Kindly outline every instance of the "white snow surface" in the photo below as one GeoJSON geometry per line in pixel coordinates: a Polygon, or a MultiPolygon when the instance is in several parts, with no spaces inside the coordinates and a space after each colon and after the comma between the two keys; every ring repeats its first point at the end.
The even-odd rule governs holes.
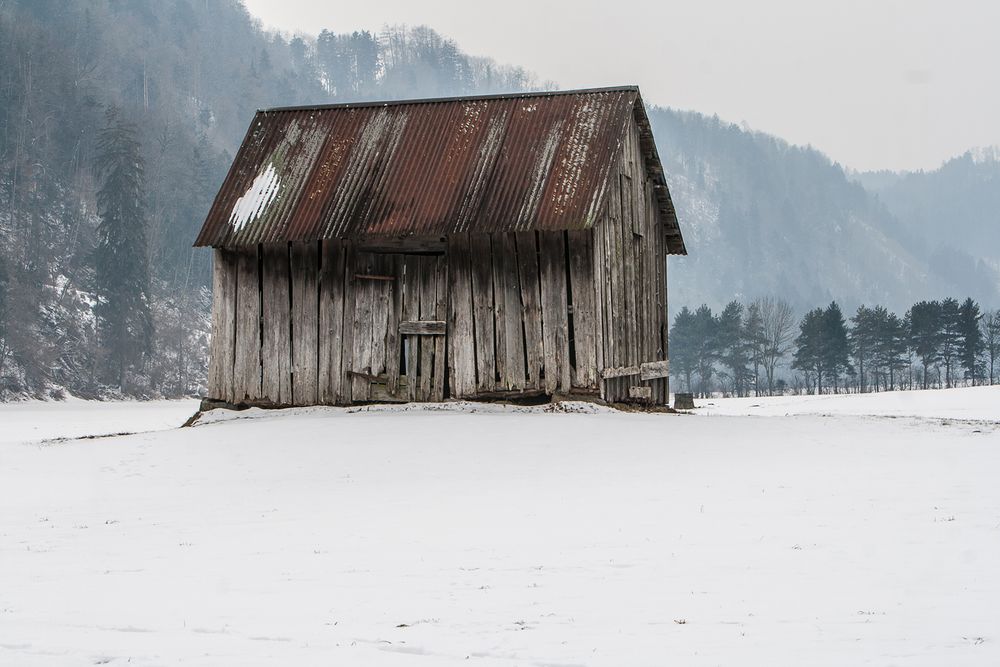
{"type": "Polygon", "coordinates": [[[902,417],[918,417],[942,419],[1000,420],[1000,386],[904,391],[839,395],[835,394],[715,399],[699,399],[695,401],[697,413],[712,415],[748,415],[771,416],[808,415],[840,415],[902,417]]]}
{"type": "Polygon", "coordinates": [[[37,442],[60,439],[166,429],[179,426],[198,410],[199,400],[121,401],[90,401],[71,398],[64,401],[33,401],[0,403],[0,448],[16,443],[37,442]]]}
{"type": "MultiPolygon", "coordinates": [[[[550,408],[451,405],[210,413],[199,427],[173,429],[192,411],[173,404],[20,404],[2,406],[0,450],[0,665],[804,665],[983,665],[1000,663],[1000,421],[985,406],[1000,403],[1000,387],[981,391],[953,390],[957,407],[983,401],[983,412],[945,415],[949,392],[917,392],[921,417],[856,416],[843,396],[804,410],[820,413],[760,418],[719,414],[749,410],[739,402],[715,401],[713,416],[626,413],[572,403],[550,408]],[[135,435],[83,440],[39,442],[58,433],[57,424],[67,424],[63,435],[137,430],[135,435]]],[[[775,413],[812,402],[789,398],[775,413]]]]}

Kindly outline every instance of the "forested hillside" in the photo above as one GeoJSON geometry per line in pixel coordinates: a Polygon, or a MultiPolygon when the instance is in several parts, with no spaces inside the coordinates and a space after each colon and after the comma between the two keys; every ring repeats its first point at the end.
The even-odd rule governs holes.
{"type": "Polygon", "coordinates": [[[673,309],[705,303],[719,309],[732,298],[748,300],[775,295],[790,302],[799,312],[836,299],[851,310],[862,304],[882,304],[900,310],[921,299],[969,295],[991,307],[1000,305],[1000,265],[981,260],[988,246],[996,258],[1000,244],[998,178],[970,177],[967,156],[930,175],[882,175],[894,183],[876,196],[817,150],[790,145],[780,139],[699,114],[652,108],[650,115],[690,255],[672,261],[670,279],[673,309]],[[935,187],[943,180],[951,181],[948,188],[935,187]],[[970,189],[979,196],[969,199],[970,189]]]}
{"type": "MultiPolygon", "coordinates": [[[[235,0],[6,0],[0,12],[0,398],[69,391],[86,396],[191,394],[200,391],[206,365],[209,253],[190,246],[255,109],[263,107],[324,102],[506,92],[546,87],[525,70],[467,54],[430,28],[381,28],[374,32],[336,33],[336,10],[317,39],[269,33],[235,0]]],[[[849,310],[864,301],[900,308],[921,299],[968,294],[989,307],[1000,306],[996,233],[997,163],[966,156],[931,174],[849,176],[822,154],[697,113],[649,109],[691,256],[671,260],[671,310],[704,302],[718,309],[733,299],[779,296],[801,310],[836,299],[849,310]],[[990,255],[976,235],[994,233],[990,255]]]]}
{"type": "Polygon", "coordinates": [[[235,0],[12,0],[0,6],[0,396],[37,395],[64,387],[81,394],[172,395],[197,392],[204,377],[210,254],[190,247],[254,111],[259,107],[363,99],[484,93],[540,87],[525,71],[466,54],[429,28],[386,28],[380,32],[322,33],[317,40],[269,33],[235,0]],[[142,233],[110,253],[115,225],[102,227],[101,194],[124,201],[102,165],[101,136],[119,138],[104,148],[113,153],[135,143],[142,233]],[[150,309],[147,328],[142,317],[114,324],[105,317],[126,308],[150,309]],[[113,296],[133,291],[148,295],[132,304],[118,303],[113,296]],[[118,271],[126,255],[142,256],[138,270],[118,271]],[[131,354],[115,361],[126,338],[131,354]]]}
{"type": "Polygon", "coordinates": [[[1000,274],[1000,151],[994,148],[970,151],[945,163],[937,171],[896,174],[883,172],[857,174],[856,179],[875,194],[897,218],[906,222],[908,228],[921,242],[921,249],[928,257],[929,263],[950,280],[969,286],[967,292],[975,298],[996,303],[997,287],[1000,274]]]}

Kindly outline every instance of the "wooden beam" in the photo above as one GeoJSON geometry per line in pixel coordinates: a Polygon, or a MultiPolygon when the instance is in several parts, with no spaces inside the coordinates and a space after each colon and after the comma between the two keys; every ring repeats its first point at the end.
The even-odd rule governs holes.
{"type": "Polygon", "coordinates": [[[383,253],[431,254],[445,254],[447,243],[445,237],[438,235],[411,235],[396,237],[375,237],[365,239],[359,242],[359,250],[364,252],[383,253]]]}
{"type": "Polygon", "coordinates": [[[640,379],[644,381],[661,378],[669,376],[669,360],[649,362],[640,364],[640,379]]]}
{"type": "Polygon", "coordinates": [[[442,335],[446,333],[446,321],[430,321],[422,320],[420,321],[404,321],[399,323],[399,333],[407,335],[442,335]]]}
{"type": "Polygon", "coordinates": [[[640,374],[640,366],[622,366],[620,367],[613,367],[605,368],[601,373],[601,377],[604,379],[609,379],[636,375],[640,374]]]}

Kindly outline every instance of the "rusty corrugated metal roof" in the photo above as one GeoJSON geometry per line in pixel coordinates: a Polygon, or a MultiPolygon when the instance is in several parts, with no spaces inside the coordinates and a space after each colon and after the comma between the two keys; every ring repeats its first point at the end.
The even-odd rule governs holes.
{"type": "Polygon", "coordinates": [[[502,231],[579,229],[593,226],[630,116],[639,121],[648,168],[659,185],[657,192],[668,230],[668,247],[673,254],[685,251],[637,87],[269,109],[258,111],[201,231],[195,245],[233,247],[277,241],[502,231]]]}

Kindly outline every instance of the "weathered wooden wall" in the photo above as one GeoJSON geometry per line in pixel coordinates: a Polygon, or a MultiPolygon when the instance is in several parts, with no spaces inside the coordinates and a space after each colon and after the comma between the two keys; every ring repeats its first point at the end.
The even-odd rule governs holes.
{"type": "Polygon", "coordinates": [[[591,394],[615,402],[635,399],[664,405],[668,400],[665,239],[634,122],[612,176],[602,217],[591,230],[454,234],[441,249],[412,254],[339,240],[262,245],[249,252],[215,251],[212,357],[209,372],[209,397],[234,402],[281,405],[343,404],[371,401],[433,401],[447,398],[496,398],[548,394],[591,394]]]}
{"type": "Polygon", "coordinates": [[[450,301],[448,339],[450,396],[459,397],[498,397],[535,394],[597,393],[596,342],[593,316],[593,271],[591,233],[555,231],[452,235],[448,240],[450,301]],[[579,312],[574,310],[576,299],[584,305],[579,312]],[[581,316],[585,321],[574,326],[581,316]]]}
{"type": "Polygon", "coordinates": [[[613,178],[607,195],[604,214],[594,228],[594,267],[596,295],[598,368],[604,378],[602,395],[607,401],[615,402],[638,398],[665,405],[668,401],[666,289],[666,252],[664,230],[656,208],[652,182],[647,176],[640,145],[638,127],[632,122],[617,165],[617,184],[613,178]]]}

